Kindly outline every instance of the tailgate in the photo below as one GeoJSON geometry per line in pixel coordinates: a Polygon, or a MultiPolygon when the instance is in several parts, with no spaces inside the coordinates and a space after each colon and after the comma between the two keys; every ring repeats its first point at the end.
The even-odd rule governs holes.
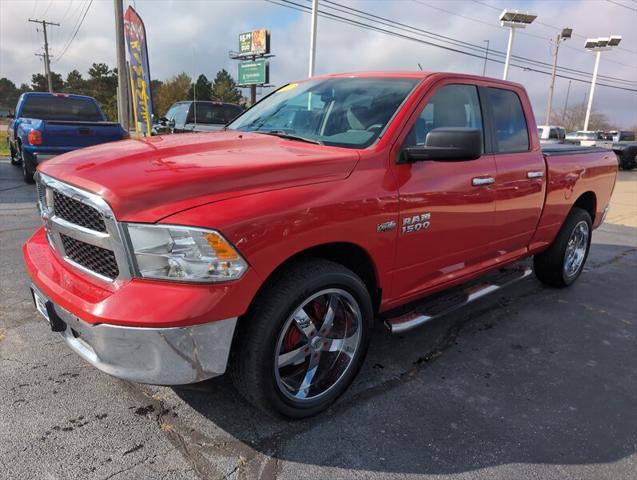
{"type": "Polygon", "coordinates": [[[118,123],[108,122],[56,121],[50,120],[45,122],[42,130],[43,136],[43,146],[79,148],[98,144],[122,139],[121,128],[118,123]]]}

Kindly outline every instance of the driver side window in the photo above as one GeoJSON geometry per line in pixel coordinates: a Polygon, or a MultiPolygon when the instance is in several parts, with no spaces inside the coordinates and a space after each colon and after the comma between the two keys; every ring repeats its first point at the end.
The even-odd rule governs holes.
{"type": "Polygon", "coordinates": [[[483,132],[482,115],[476,86],[455,84],[453,85],[446,85],[438,89],[429,100],[427,104],[420,114],[403,143],[403,147],[425,146],[427,134],[435,128],[458,127],[477,129],[483,132]]]}

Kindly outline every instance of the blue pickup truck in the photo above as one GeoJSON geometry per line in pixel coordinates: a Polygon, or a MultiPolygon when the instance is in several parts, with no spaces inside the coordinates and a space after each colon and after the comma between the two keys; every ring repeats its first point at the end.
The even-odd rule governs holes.
{"type": "Polygon", "coordinates": [[[118,123],[108,122],[97,101],[93,97],[70,94],[30,92],[21,95],[17,104],[14,117],[10,120],[7,131],[7,140],[13,165],[21,165],[25,182],[32,183],[35,170],[38,164],[54,156],[70,151],[89,146],[128,138],[129,134],[118,123]]]}

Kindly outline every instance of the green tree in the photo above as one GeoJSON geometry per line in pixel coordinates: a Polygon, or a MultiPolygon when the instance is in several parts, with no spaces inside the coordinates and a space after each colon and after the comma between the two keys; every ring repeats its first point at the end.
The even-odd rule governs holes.
{"type": "Polygon", "coordinates": [[[83,94],[87,94],[87,83],[84,79],[81,74],[78,70],[75,69],[67,74],[65,85],[65,91],[68,93],[83,94]]]}
{"type": "MultiPolygon", "coordinates": [[[[38,73],[32,75],[31,85],[32,91],[39,91],[44,92],[48,91],[48,85],[47,78],[42,74],[38,73]]],[[[62,77],[59,73],[51,72],[52,83],[53,91],[58,92],[63,91],[64,87],[64,82],[62,77]]]]}
{"type": "Polygon", "coordinates": [[[113,121],[117,121],[117,70],[109,67],[104,63],[93,63],[88,71],[89,79],[87,80],[86,93],[94,97],[101,105],[102,109],[109,120],[113,121]]]}
{"type": "Polygon", "coordinates": [[[173,103],[184,100],[188,100],[188,95],[192,82],[192,78],[185,73],[181,73],[165,81],[158,90],[159,90],[156,95],[157,100],[155,106],[158,118],[164,116],[167,111],[173,103]]]}
{"type": "Polygon", "coordinates": [[[212,100],[212,84],[204,74],[200,74],[194,86],[196,90],[195,92],[191,86],[189,93],[189,98],[192,99],[196,98],[198,100],[207,101],[212,100]]]}
{"type": "Polygon", "coordinates": [[[20,93],[14,82],[4,77],[0,79],[0,106],[7,108],[13,109],[15,106],[20,93]]]}
{"type": "Polygon", "coordinates": [[[212,86],[212,92],[211,96],[212,100],[238,104],[242,98],[241,93],[237,87],[235,82],[231,75],[224,69],[222,69],[217,73],[212,86]]]}

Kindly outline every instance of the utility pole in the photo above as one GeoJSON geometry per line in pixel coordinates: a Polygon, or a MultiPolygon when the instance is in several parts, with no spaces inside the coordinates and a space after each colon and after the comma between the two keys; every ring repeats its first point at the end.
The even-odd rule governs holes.
{"type": "Polygon", "coordinates": [[[128,84],[127,77],[128,71],[126,61],[124,34],[124,21],[123,0],[114,0],[116,35],[116,47],[118,78],[117,98],[118,112],[118,121],[127,132],[129,128],[128,95],[128,84]]]}
{"type": "Polygon", "coordinates": [[[564,28],[561,33],[556,36],[556,42],[554,51],[553,56],[553,61],[551,79],[548,98],[548,103],[546,115],[546,119],[545,124],[548,125],[550,124],[550,120],[552,108],[552,103],[556,73],[558,53],[561,40],[565,40],[572,37],[572,29],[568,28],[564,28]]]}
{"type": "Polygon", "coordinates": [[[568,106],[569,95],[570,93],[571,81],[570,79],[568,85],[567,89],[566,96],[563,113],[562,118],[562,125],[564,125],[566,115],[568,106]]]}
{"type": "Polygon", "coordinates": [[[50,93],[53,93],[53,89],[51,73],[49,51],[48,45],[47,30],[47,25],[54,26],[60,26],[59,23],[48,22],[44,20],[33,19],[29,18],[28,22],[42,24],[43,29],[44,41],[44,59],[45,69],[48,85],[48,89],[50,93]]]}
{"type": "Polygon", "coordinates": [[[486,44],[486,49],[484,62],[483,71],[483,76],[486,76],[486,72],[488,57],[490,40],[484,40],[484,41],[486,44]]]}
{"type": "Polygon", "coordinates": [[[309,72],[308,76],[313,78],[315,70],[316,46],[317,23],[318,5],[318,0],[312,0],[312,12],[311,27],[310,44],[309,67],[309,72]]]}

